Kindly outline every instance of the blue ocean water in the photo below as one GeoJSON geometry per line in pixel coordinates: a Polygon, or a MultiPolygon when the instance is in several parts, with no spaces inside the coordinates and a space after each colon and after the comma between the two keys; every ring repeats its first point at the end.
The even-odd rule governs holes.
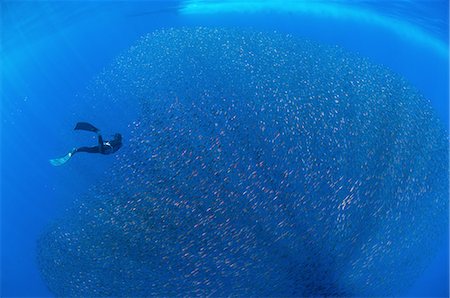
{"type": "MultiPolygon", "coordinates": [[[[328,45],[336,45],[367,58],[374,63],[383,65],[402,76],[428,99],[444,126],[448,126],[448,58],[446,54],[448,43],[448,2],[403,1],[395,2],[361,1],[353,2],[339,1],[339,8],[350,6],[351,10],[337,9],[333,6],[327,11],[320,5],[337,2],[316,1],[305,8],[294,4],[289,8],[277,9],[278,1],[261,8],[257,4],[242,6],[243,2],[230,2],[227,7],[211,7],[204,4],[221,4],[217,1],[211,2],[36,2],[2,1],[2,148],[2,296],[51,296],[39,272],[37,261],[37,241],[49,224],[65,214],[64,210],[111,174],[111,165],[118,156],[77,156],[63,168],[53,168],[47,159],[60,155],[76,145],[95,142],[94,135],[73,132],[72,128],[77,121],[92,121],[107,133],[122,132],[126,141],[132,138],[133,124],[139,117],[141,107],[136,103],[130,102],[125,110],[122,101],[112,101],[105,97],[89,97],[92,93],[88,91],[96,76],[142,36],[157,29],[200,26],[269,31],[275,30],[328,45]],[[318,13],[314,6],[321,8],[318,13]]],[[[430,257],[429,265],[424,273],[404,295],[409,296],[448,296],[448,244],[439,244],[438,254],[430,257]]]]}

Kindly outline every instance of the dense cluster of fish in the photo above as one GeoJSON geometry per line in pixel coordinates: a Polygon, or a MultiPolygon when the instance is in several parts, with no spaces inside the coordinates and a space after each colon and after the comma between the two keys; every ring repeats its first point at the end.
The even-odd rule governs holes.
{"type": "Polygon", "coordinates": [[[277,33],[245,32],[229,29],[187,28],[161,30],[143,37],[98,77],[94,94],[115,101],[140,101],[143,116],[131,126],[132,136],[121,153],[108,180],[97,184],[77,206],[45,231],[38,244],[38,260],[43,277],[51,291],[58,296],[299,296],[379,296],[400,294],[424,267],[447,228],[448,163],[446,134],[427,101],[401,78],[386,69],[336,47],[324,46],[277,33]]]}

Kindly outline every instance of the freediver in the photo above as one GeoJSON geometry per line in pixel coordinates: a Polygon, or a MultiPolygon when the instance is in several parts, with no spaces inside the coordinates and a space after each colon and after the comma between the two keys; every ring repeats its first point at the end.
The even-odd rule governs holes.
{"type": "Polygon", "coordinates": [[[73,130],[82,130],[89,131],[97,133],[98,137],[98,145],[91,147],[83,147],[75,148],[70,152],[63,157],[60,158],[50,159],[50,163],[54,166],[59,166],[64,164],[76,153],[82,152],[91,153],[99,153],[104,155],[108,155],[117,152],[121,148],[122,144],[122,136],[119,132],[115,134],[112,140],[104,141],[100,132],[100,130],[91,124],[86,122],[78,122],[73,130]]]}

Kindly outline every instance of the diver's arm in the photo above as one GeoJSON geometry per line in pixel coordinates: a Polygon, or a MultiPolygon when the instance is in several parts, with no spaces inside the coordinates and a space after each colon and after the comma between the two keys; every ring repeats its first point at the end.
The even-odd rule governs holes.
{"type": "Polygon", "coordinates": [[[99,152],[103,154],[104,150],[104,146],[103,139],[100,133],[98,133],[98,146],[99,152]]]}
{"type": "Polygon", "coordinates": [[[98,142],[99,146],[103,146],[103,139],[101,135],[99,133],[98,136],[98,142]]]}

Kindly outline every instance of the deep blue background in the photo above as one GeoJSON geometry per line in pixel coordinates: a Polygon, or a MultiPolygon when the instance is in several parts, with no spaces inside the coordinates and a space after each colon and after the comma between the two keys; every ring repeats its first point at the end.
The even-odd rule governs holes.
{"type": "MultiPolygon", "coordinates": [[[[336,44],[386,66],[401,74],[430,99],[440,118],[448,125],[448,59],[429,48],[417,44],[381,28],[348,20],[325,19],[288,14],[266,13],[243,15],[228,14],[203,16],[198,15],[184,16],[176,13],[179,3],[174,1],[130,2],[33,2],[1,1],[1,22],[2,48],[0,66],[2,70],[1,143],[1,266],[1,296],[51,296],[40,277],[36,264],[36,240],[44,227],[58,216],[104,174],[114,157],[92,156],[78,156],[64,167],[56,168],[49,165],[48,159],[63,154],[75,146],[95,141],[94,136],[72,131],[74,124],[80,120],[91,121],[107,132],[121,131],[127,140],[128,126],[136,117],[139,109],[130,101],[131,112],[124,114],[119,106],[111,106],[109,102],[92,102],[85,96],[86,88],[95,76],[118,55],[144,34],[158,28],[196,25],[246,27],[264,30],[276,30],[290,33],[328,44],[336,44]]],[[[448,44],[448,16],[441,13],[448,10],[448,1],[416,1],[411,4],[409,13],[407,5],[396,7],[395,16],[418,24],[448,44]]],[[[405,296],[448,296],[448,245],[444,245],[425,273],[405,296]]],[[[392,12],[391,5],[376,5],[374,1],[369,7],[381,13],[392,12]]]]}

